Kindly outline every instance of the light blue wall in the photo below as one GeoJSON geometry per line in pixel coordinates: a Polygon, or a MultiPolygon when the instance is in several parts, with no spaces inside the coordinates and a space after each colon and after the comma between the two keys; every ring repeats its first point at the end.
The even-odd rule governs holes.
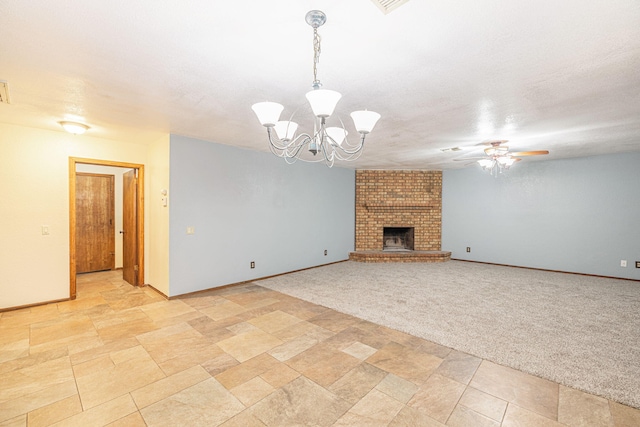
{"type": "Polygon", "coordinates": [[[170,143],[170,270],[170,296],[182,294],[347,259],[348,253],[354,249],[355,197],[355,171],[336,167],[330,169],[322,164],[297,163],[291,166],[269,153],[258,152],[172,135],[170,143]],[[186,234],[187,227],[195,227],[195,234],[186,234]],[[255,261],[256,269],[250,269],[250,261],[255,261]]]}
{"type": "Polygon", "coordinates": [[[443,172],[443,204],[442,249],[452,251],[452,258],[633,279],[640,279],[640,269],[635,268],[635,261],[640,261],[640,153],[631,153],[549,161],[521,162],[497,178],[491,177],[477,166],[443,172]],[[620,265],[620,260],[627,260],[628,266],[624,269],[620,265]],[[466,253],[466,247],[470,247],[472,252],[466,253]]]}

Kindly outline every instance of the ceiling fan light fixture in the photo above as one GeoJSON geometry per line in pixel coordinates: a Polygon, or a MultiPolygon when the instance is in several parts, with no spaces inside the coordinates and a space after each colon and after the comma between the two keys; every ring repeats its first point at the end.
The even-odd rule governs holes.
{"type": "Polygon", "coordinates": [[[501,157],[497,157],[496,159],[498,163],[504,166],[509,164],[509,165],[513,163],[513,161],[510,162],[510,157],[506,156],[499,156],[501,157]]]}
{"type": "Polygon", "coordinates": [[[488,159],[481,159],[476,162],[484,169],[491,168],[494,164],[494,160],[492,159],[486,158],[488,159]]]}
{"type": "MultiPolygon", "coordinates": [[[[504,140],[496,140],[481,143],[477,145],[492,145],[484,150],[486,157],[463,158],[453,159],[455,161],[462,161],[475,160],[481,166],[483,170],[488,171],[490,175],[497,176],[510,168],[515,163],[521,161],[521,156],[533,156],[549,154],[548,150],[525,151],[519,152],[510,152],[506,145],[500,145],[509,141],[504,140]]],[[[454,151],[450,149],[444,149],[441,151],[454,151]]]]}

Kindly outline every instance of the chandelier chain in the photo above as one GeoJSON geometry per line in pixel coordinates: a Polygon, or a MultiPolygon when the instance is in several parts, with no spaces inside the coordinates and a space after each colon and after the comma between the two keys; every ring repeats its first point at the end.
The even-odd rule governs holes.
{"type": "Polygon", "coordinates": [[[319,86],[320,82],[317,77],[317,64],[319,63],[319,59],[321,51],[321,38],[316,28],[314,28],[313,46],[314,50],[313,70],[313,74],[314,78],[313,83],[314,86],[319,86]]]}

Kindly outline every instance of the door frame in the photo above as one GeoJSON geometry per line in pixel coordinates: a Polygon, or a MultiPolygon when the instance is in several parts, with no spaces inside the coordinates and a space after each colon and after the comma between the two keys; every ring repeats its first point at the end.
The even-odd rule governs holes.
{"type": "Polygon", "coordinates": [[[75,246],[76,236],[76,208],[75,204],[76,194],[76,164],[88,164],[102,166],[120,167],[137,170],[138,180],[137,179],[136,212],[137,234],[136,238],[138,267],[137,278],[137,282],[140,286],[144,286],[144,174],[144,165],[133,163],[104,160],[73,157],[69,157],[69,211],[70,273],[70,300],[76,299],[76,250],[75,246]]]}

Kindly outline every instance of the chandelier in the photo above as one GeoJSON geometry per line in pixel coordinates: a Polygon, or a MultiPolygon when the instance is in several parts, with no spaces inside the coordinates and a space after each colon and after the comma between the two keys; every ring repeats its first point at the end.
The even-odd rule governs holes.
{"type": "Polygon", "coordinates": [[[499,145],[495,145],[484,150],[488,156],[487,158],[483,158],[477,161],[483,169],[489,172],[492,176],[496,176],[509,168],[517,161],[522,160],[515,157],[508,152],[508,147],[499,145]]]}
{"type": "Polygon", "coordinates": [[[361,156],[366,135],[371,132],[381,115],[372,111],[355,111],[351,113],[355,128],[359,135],[359,142],[352,144],[347,140],[348,133],[342,121],[338,118],[339,126],[327,126],[327,121],[332,115],[338,102],[342,95],[338,92],[332,90],[322,89],[322,85],[317,76],[317,67],[321,50],[321,38],[316,30],[326,22],[326,15],[322,12],[314,9],[306,14],[305,20],[313,29],[313,49],[314,53],[312,90],[308,92],[306,96],[314,116],[313,132],[296,134],[299,125],[292,120],[294,115],[288,120],[281,121],[280,116],[284,108],[281,104],[273,102],[261,102],[254,104],[252,108],[261,124],[266,127],[269,144],[272,153],[283,158],[290,164],[298,160],[310,162],[325,162],[328,167],[332,167],[335,161],[353,161],[361,156]],[[303,157],[305,151],[310,152],[312,156],[303,157]]]}

